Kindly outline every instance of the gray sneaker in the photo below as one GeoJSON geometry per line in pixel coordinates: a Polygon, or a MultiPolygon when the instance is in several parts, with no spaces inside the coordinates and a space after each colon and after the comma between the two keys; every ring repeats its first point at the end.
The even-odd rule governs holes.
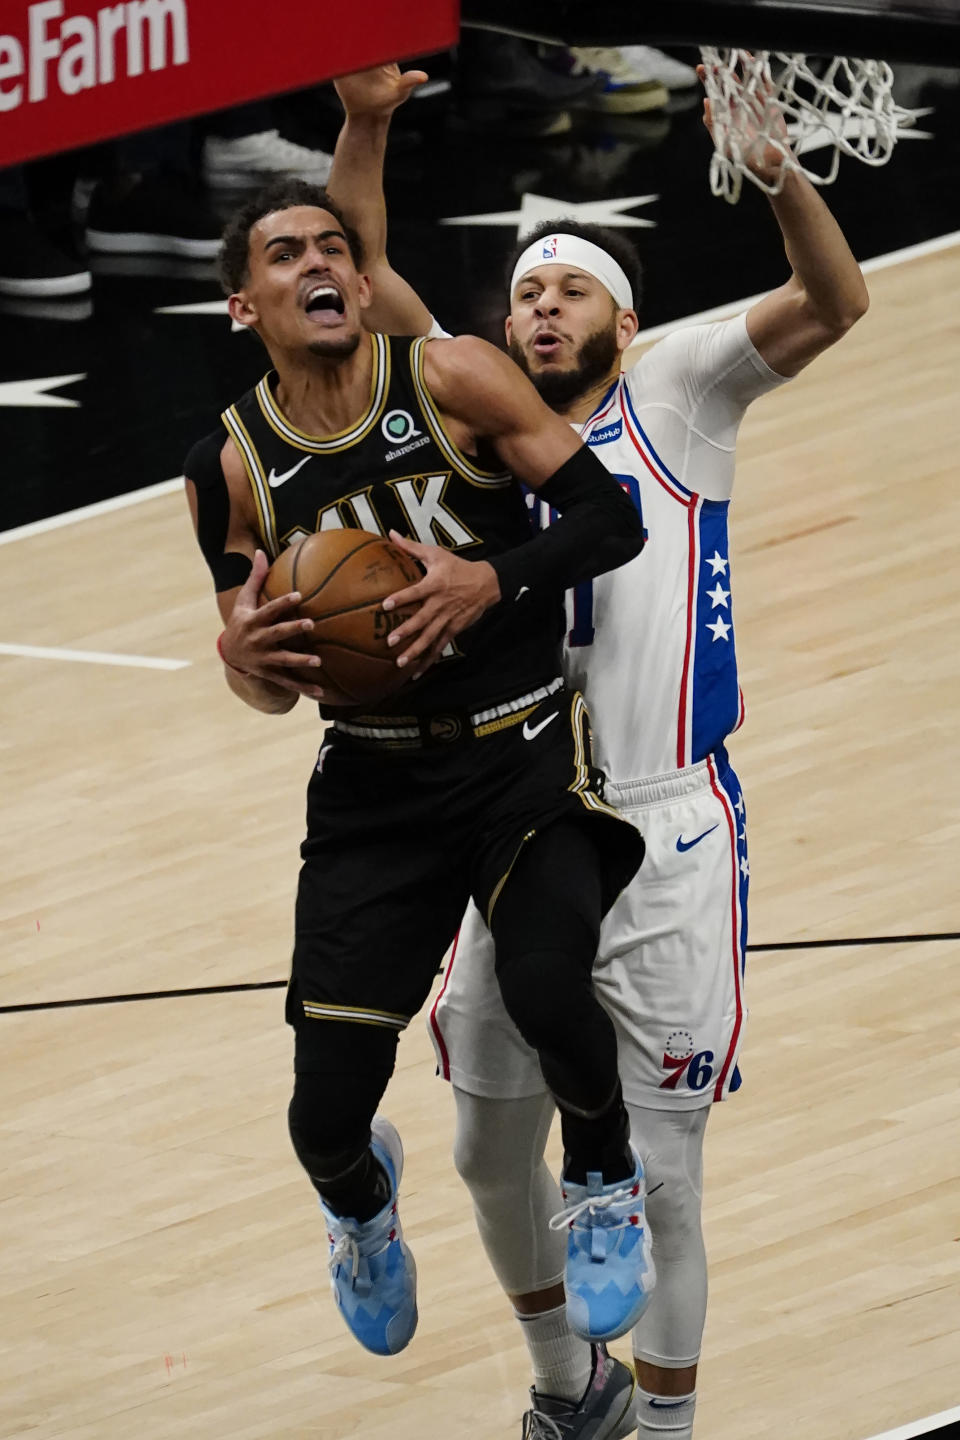
{"type": "Polygon", "coordinates": [[[634,1432],[638,1424],[634,1402],[635,1381],[632,1372],[625,1364],[610,1356],[602,1343],[593,1346],[593,1371],[585,1394],[579,1403],[539,1394],[531,1388],[532,1408],[524,1414],[521,1440],[622,1440],[634,1432]]]}

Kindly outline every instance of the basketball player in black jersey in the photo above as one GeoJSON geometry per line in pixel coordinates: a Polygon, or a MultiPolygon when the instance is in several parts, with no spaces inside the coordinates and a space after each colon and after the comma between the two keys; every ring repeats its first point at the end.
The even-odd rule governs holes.
{"type": "Polygon", "coordinates": [[[643,1220],[642,1171],[628,1140],[612,1024],[592,994],[591,974],[601,919],[643,858],[640,834],[604,802],[582,699],[559,679],[564,589],[633,558],[643,545],[639,515],[613,479],[505,356],[475,337],[434,341],[367,334],[362,323],[372,293],[354,234],[324,192],[297,182],[253,201],[227,226],[222,262],[232,318],[260,335],[274,367],[186,458],[187,493],[198,539],[212,572],[224,629],[218,644],[229,686],[246,704],[270,713],[286,713],[304,693],[331,722],[310,781],[287,1016],[295,1031],[295,1086],[289,1114],[292,1142],[321,1199],[330,1238],[334,1292],[350,1329],[367,1348],[386,1355],[404,1348],[416,1324],[415,1271],[395,1214],[402,1153],[396,1131],[376,1112],[394,1065],[398,1034],[421,1006],[471,895],[492,926],[504,1003],[539,1057],[563,1118],[566,1181],[607,1216],[606,1244],[585,1260],[582,1329],[596,1341],[627,1330],[646,1303],[652,1282],[643,1220]],[[293,678],[304,657],[288,644],[311,623],[294,618],[297,595],[257,604],[268,562],[304,533],[345,526],[393,534],[424,566],[423,580],[393,598],[420,602],[417,613],[396,630],[398,662],[412,680],[371,714],[324,707],[322,666],[314,686],[293,678]],[[562,517],[533,539],[518,478],[541,493],[562,517]]]}

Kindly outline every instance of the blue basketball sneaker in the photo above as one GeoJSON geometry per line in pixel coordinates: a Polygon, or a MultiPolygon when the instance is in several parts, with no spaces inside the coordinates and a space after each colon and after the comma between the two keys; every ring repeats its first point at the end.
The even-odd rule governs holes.
{"type": "Polygon", "coordinates": [[[589,1172],[586,1186],[562,1178],[561,1186],[566,1208],[550,1221],[552,1229],[569,1228],[565,1279],[567,1320],[576,1334],[593,1343],[617,1338],[632,1328],[647,1307],[656,1281],[650,1237],[644,1214],[645,1186],[642,1162],[634,1149],[635,1171],[630,1179],[605,1185],[599,1172],[589,1172]]]}
{"type": "Polygon", "coordinates": [[[371,1124],[371,1148],[391,1181],[391,1199],[377,1215],[365,1222],[336,1215],[320,1200],[330,1243],[329,1270],[334,1298],[349,1329],[366,1349],[383,1356],[399,1353],[409,1343],[417,1326],[416,1269],[413,1258],[403,1239],[397,1205],[397,1193],[403,1165],[403,1152],[399,1134],[390,1122],[377,1115],[371,1124]]]}

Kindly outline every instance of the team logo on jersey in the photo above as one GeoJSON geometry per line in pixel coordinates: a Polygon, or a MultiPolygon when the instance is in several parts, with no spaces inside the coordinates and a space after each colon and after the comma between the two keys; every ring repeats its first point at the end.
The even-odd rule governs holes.
{"type": "Polygon", "coordinates": [[[558,241],[558,237],[554,236],[545,240],[542,247],[542,258],[545,260],[554,260],[556,256],[558,241]]]}
{"type": "Polygon", "coordinates": [[[384,439],[392,445],[397,445],[423,434],[415,426],[413,418],[407,410],[395,409],[388,412],[382,422],[381,428],[384,439]]]}
{"type": "Polygon", "coordinates": [[[589,446],[598,446],[604,444],[611,443],[620,439],[622,434],[622,421],[618,420],[592,433],[588,438],[587,442],[589,446]]]}
{"type": "Polygon", "coordinates": [[[714,1051],[708,1050],[697,1052],[693,1033],[683,1028],[670,1032],[666,1039],[662,1064],[662,1068],[668,1072],[658,1088],[665,1090],[689,1089],[698,1092],[704,1090],[713,1078],[714,1051]]]}

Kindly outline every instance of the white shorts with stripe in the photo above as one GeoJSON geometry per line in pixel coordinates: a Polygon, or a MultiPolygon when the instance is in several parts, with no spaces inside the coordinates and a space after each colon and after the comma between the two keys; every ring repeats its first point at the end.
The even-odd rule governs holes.
{"type": "MultiPolygon", "coordinates": [[[[694,1109],[723,1098],[740,1084],[737,1064],[746,1018],[742,984],[749,874],[746,846],[745,810],[739,782],[722,753],[681,771],[623,785],[608,784],[606,793],[640,829],[647,845],[645,861],[605,918],[594,976],[597,994],[616,1025],[624,1097],[629,1103],[656,1108],[694,1109]]],[[[466,1092],[493,1098],[521,1098],[546,1091],[535,1052],[525,1044],[504,1010],[495,976],[492,938],[473,905],[465,917],[443,987],[429,1015],[429,1027],[441,1074],[466,1092]]]]}

